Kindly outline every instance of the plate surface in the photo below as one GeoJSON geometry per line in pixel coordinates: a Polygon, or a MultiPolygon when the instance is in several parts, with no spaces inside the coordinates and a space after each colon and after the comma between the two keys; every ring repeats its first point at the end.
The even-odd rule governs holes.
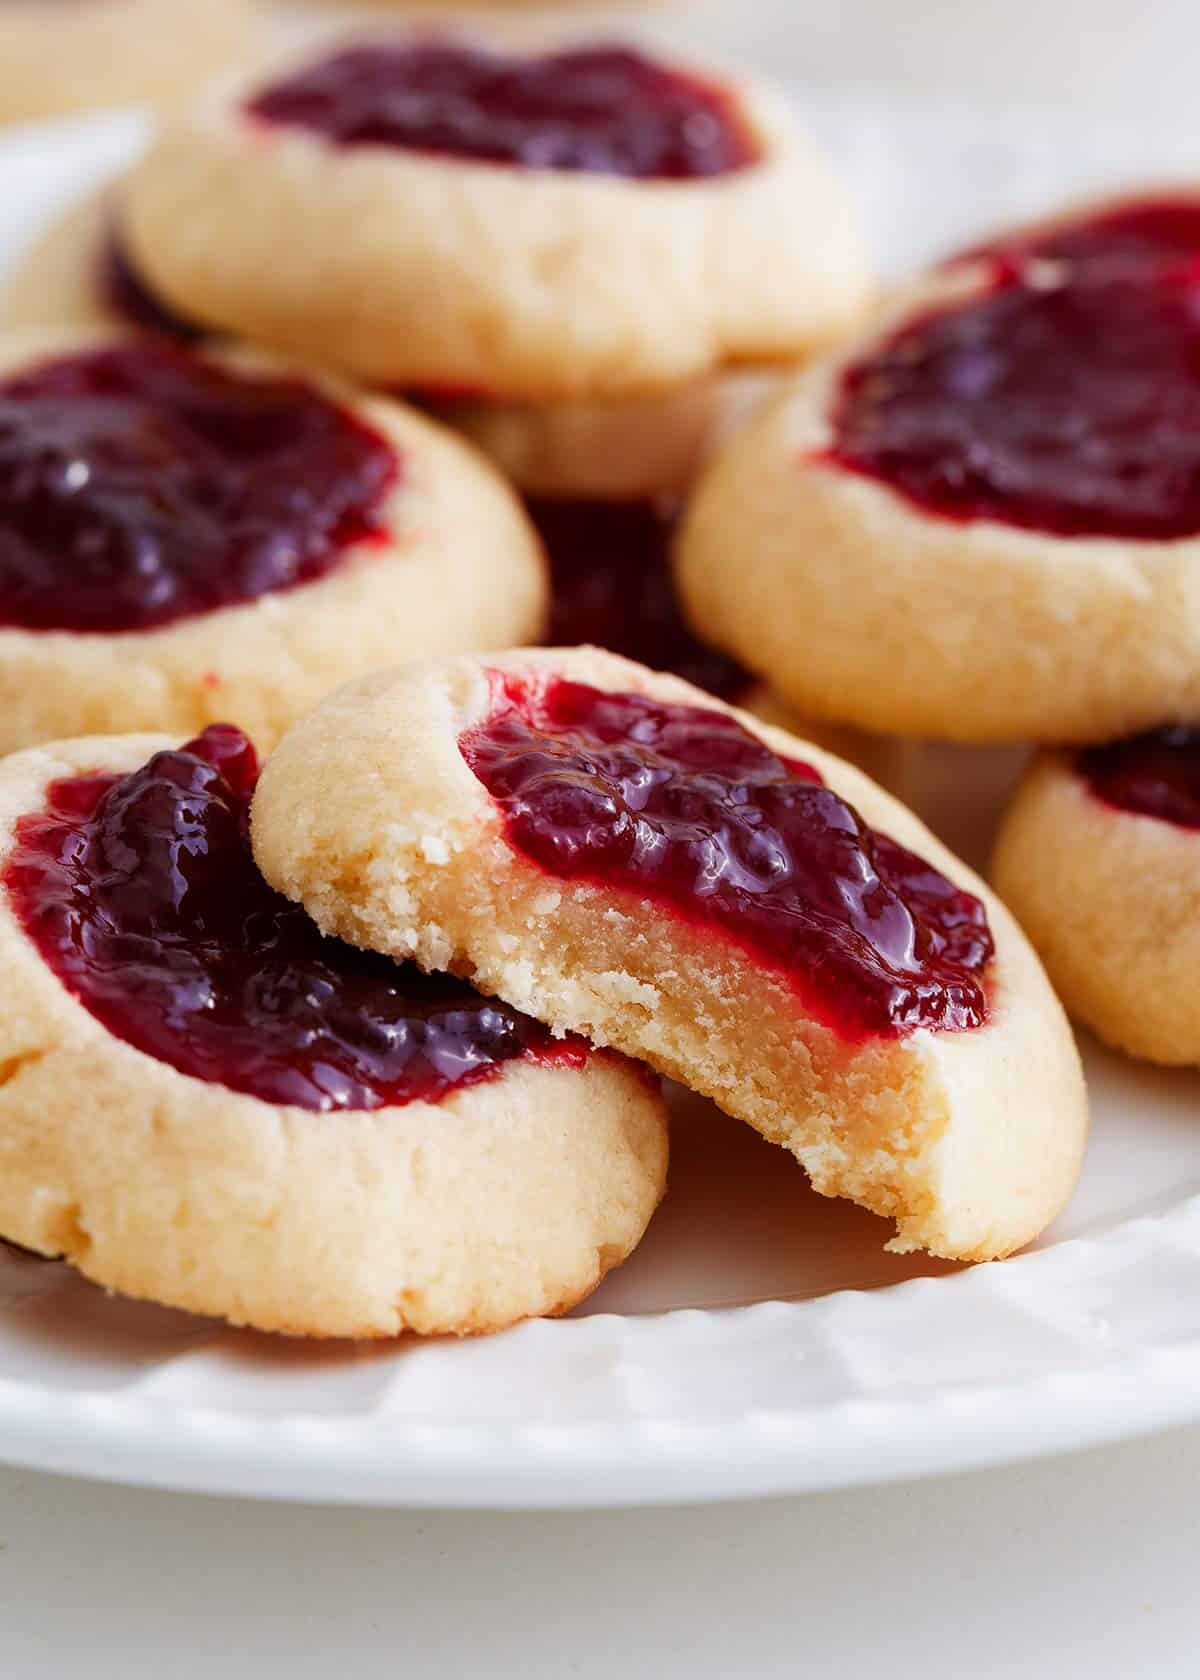
{"type": "MultiPolygon", "coordinates": [[[[0,1255],[0,1457],[8,1462],[150,1485],[304,1499],[406,1505],[576,1506],[715,1498],[846,1485],[993,1463],[1116,1438],[1200,1413],[1200,1077],[1146,1070],[1085,1044],[1095,1113],[1093,1141],[1078,1197],[1034,1252],[970,1270],[882,1253],[888,1230],[866,1213],[815,1197],[790,1161],[700,1101],[678,1097],[671,1193],[638,1254],[573,1317],[478,1342],[311,1348],[229,1331],[210,1322],[108,1298],[57,1265],[0,1255]]],[[[1187,173],[1195,139],[1128,128],[1082,136],[1050,120],[985,121],[963,110],[823,96],[803,100],[810,119],[859,186],[886,268],[893,273],[954,240],[1105,184],[1187,173]]],[[[0,141],[0,263],[58,203],[122,165],[139,143],[140,121],[120,116],[14,133],[0,141]]],[[[889,779],[959,851],[979,863],[1020,755],[910,746],[897,750],[889,779]]]]}

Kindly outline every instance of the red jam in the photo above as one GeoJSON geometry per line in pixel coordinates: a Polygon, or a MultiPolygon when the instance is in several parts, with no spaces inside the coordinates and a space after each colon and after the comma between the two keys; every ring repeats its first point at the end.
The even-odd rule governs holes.
{"type": "Polygon", "coordinates": [[[1052,268],[1000,246],[991,286],[965,303],[940,307],[902,328],[872,354],[847,368],[834,404],[831,462],[882,483],[927,512],[962,522],[985,519],[1065,537],[1169,541],[1200,533],[1200,240],[1188,242],[1200,211],[1160,207],[1087,221],[1039,240],[1024,255],[1061,258],[1052,268]]]}
{"type": "Polygon", "coordinates": [[[608,693],[552,675],[492,673],[492,715],[460,737],[462,756],[501,810],[511,844],[550,874],[633,893],[732,944],[787,979],[812,1013],[848,1040],[925,1028],[956,1030],[979,1026],[989,1014],[984,977],[994,949],[983,905],[918,857],[872,829],[806,765],[782,759],[728,715],[624,693],[608,693]]]}
{"type": "Polygon", "coordinates": [[[257,774],[257,760],[247,737],[231,726],[214,726],[179,751],[161,752],[132,775],[89,774],[52,783],[44,812],[21,818],[3,881],[23,927],[61,983],[115,1036],[184,1074],[274,1103],[320,1111],[365,1110],[439,1098],[496,1074],[504,1062],[526,1055],[581,1066],[587,1050],[580,1040],[553,1041],[548,1029],[448,976],[433,976],[321,936],[304,911],[270,889],[252,861],[248,812],[257,774]]]}
{"type": "Polygon", "coordinates": [[[205,330],[184,319],[155,295],[137,271],[118,235],[110,231],[100,251],[97,278],[100,297],[106,308],[130,325],[140,329],[194,342],[206,337],[205,330]]]}
{"type": "Polygon", "coordinates": [[[1136,198],[1097,211],[1066,219],[1046,228],[977,246],[951,260],[955,262],[985,258],[1016,266],[1032,260],[1052,260],[1109,272],[1122,267],[1176,262],[1200,255],[1200,196],[1185,198],[1136,198]]]}
{"type": "Polygon", "coordinates": [[[367,43],[342,50],[263,90],[246,108],[258,120],[308,129],[341,146],[387,146],[464,159],[550,170],[599,173],[641,179],[693,179],[729,173],[756,162],[760,150],[729,90],[661,65],[632,48],[600,45],[529,57],[510,56],[482,47],[429,40],[367,43]]]}
{"type": "Polygon", "coordinates": [[[387,440],[299,379],[253,377],[222,370],[174,344],[151,340],[56,358],[0,382],[0,624],[35,630],[114,632],[145,630],[316,580],[335,568],[351,544],[383,538],[385,500],[400,476],[397,456],[387,440]]]}
{"type": "Polygon", "coordinates": [[[1114,809],[1155,818],[1184,828],[1200,830],[1200,728],[1178,726],[1147,732],[1132,738],[1086,750],[1077,758],[1077,767],[1095,797],[1114,809]]]}
{"type": "Polygon", "coordinates": [[[734,699],[751,681],[742,667],[693,637],[682,615],[670,568],[670,548],[678,510],[672,502],[532,499],[526,502],[549,557],[552,585],[550,644],[560,646],[593,644],[626,656],[652,668],[671,672],[723,698],[734,699]]]}

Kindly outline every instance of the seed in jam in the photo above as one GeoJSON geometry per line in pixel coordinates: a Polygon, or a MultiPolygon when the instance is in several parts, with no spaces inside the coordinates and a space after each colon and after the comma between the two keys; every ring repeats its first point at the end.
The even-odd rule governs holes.
{"type": "Polygon", "coordinates": [[[786,977],[808,1011],[849,1041],[925,1028],[957,1030],[981,1026],[988,1014],[984,975],[994,950],[984,906],[923,860],[871,828],[805,764],[784,760],[727,714],[594,688],[553,675],[491,673],[491,715],[459,737],[462,756],[499,807],[512,846],[552,875],[631,892],[740,947],[756,961],[786,977]]]}
{"type": "Polygon", "coordinates": [[[1096,797],[1114,809],[1150,817],[1185,828],[1200,830],[1200,727],[1177,726],[1146,732],[1131,738],[1085,750],[1077,757],[1077,768],[1096,797]]]}
{"type": "Polygon", "coordinates": [[[670,549],[677,517],[677,505],[667,501],[558,500],[534,498],[526,502],[551,564],[552,604],[548,639],[554,646],[593,644],[626,656],[652,668],[673,673],[722,698],[733,699],[751,682],[745,669],[695,638],[686,624],[672,580],[670,549]]]}
{"type": "Polygon", "coordinates": [[[154,294],[136,268],[118,234],[111,229],[104,240],[99,253],[96,283],[101,301],[107,309],[128,324],[143,330],[194,342],[206,337],[205,330],[180,316],[154,294]]]}
{"type": "Polygon", "coordinates": [[[353,544],[384,539],[386,498],[399,480],[400,463],[389,441],[300,379],[232,373],[175,344],[149,339],[47,360],[0,381],[0,624],[35,630],[115,632],[149,629],[315,580],[332,571],[353,544]]]}
{"type": "Polygon", "coordinates": [[[587,1048],[578,1039],[554,1040],[542,1025],[447,975],[430,975],[322,936],[302,909],[271,890],[254,864],[249,841],[249,808],[258,772],[254,750],[240,730],[218,724],[178,751],[160,752],[132,775],[92,774],[51,783],[43,812],[20,818],[3,882],[25,931],[66,988],[115,1036],[184,1074],[270,1102],[318,1111],[365,1110],[439,1098],[495,1075],[504,1063],[521,1057],[582,1067],[587,1048]]]}
{"type": "Polygon", "coordinates": [[[246,108],[258,120],[308,129],[341,146],[387,146],[464,159],[549,170],[599,173],[639,179],[686,179],[708,177],[742,169],[757,161],[760,149],[730,90],[665,66],[628,47],[599,45],[540,56],[510,56],[484,48],[428,39],[403,43],[368,43],[344,49],[261,91],[246,108]]]}

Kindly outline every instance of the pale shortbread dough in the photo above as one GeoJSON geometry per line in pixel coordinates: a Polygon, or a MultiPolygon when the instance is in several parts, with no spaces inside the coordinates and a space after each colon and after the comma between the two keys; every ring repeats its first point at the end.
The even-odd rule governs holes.
{"type": "Polygon", "coordinates": [[[304,129],[250,122],[240,106],[264,81],[257,75],[234,81],[168,123],[121,193],[121,214],[133,258],[155,291],[187,318],[313,359],[324,359],[368,383],[478,393],[494,400],[547,401],[632,394],[702,378],[733,363],[792,358],[855,319],[867,295],[868,263],[850,198],[795,123],[786,100],[739,83],[739,98],[765,149],[757,165],[716,178],[676,182],[499,166],[383,147],[336,147],[304,129]]]}
{"type": "Polygon", "coordinates": [[[1066,1020],[1031,948],[1001,903],[907,811],[857,771],[818,748],[736,714],[778,752],[812,763],[866,818],[985,900],[998,952],[989,973],[990,1021],[972,1032],[913,1034],[849,1045],[804,1015],[787,985],[720,938],[627,893],[559,879],[540,870],[508,845],[498,810],[459,752],[458,735],[489,712],[487,668],[555,670],[602,688],[646,693],[714,708],[720,704],[683,683],[595,650],[524,650],[491,661],[465,658],[379,674],[341,690],[288,736],[264,770],[253,812],[254,851],[268,880],[307,907],[320,926],[361,944],[456,970],[540,1018],[643,1057],[795,1153],[823,1194],[848,1196],[897,1223],[896,1248],[971,1260],[1004,1255],[1035,1237],[1062,1207],[1077,1178],[1086,1129],[1086,1100],[1078,1057],[1066,1020]]]}
{"type": "MultiPolygon", "coordinates": [[[[729,372],[692,380],[647,396],[525,404],[446,399],[426,401],[426,412],[466,437],[527,494],[557,497],[639,498],[686,490],[706,462],[780,387],[794,365],[772,370],[729,372]]],[[[115,224],[112,185],[69,206],[36,237],[0,286],[0,329],[52,325],[127,325],[104,292],[103,279],[106,245],[115,224]]]]}
{"type": "Polygon", "coordinates": [[[709,459],[756,413],[792,369],[727,372],[696,379],[644,396],[523,405],[460,400],[431,405],[436,416],[463,433],[527,494],[551,497],[633,499],[686,490],[709,459]]]}
{"type": "Polygon", "coordinates": [[[986,520],[959,522],[925,513],[891,489],[821,458],[833,442],[830,413],[843,370],[919,314],[988,285],[986,264],[964,263],[929,277],[899,298],[867,335],[810,367],[716,459],[697,487],[677,543],[677,582],[696,632],[759,672],[802,711],[881,732],[965,741],[1098,741],[1194,714],[1200,707],[1200,538],[1169,542],[1058,538],[986,520]]]}
{"type": "MultiPolygon", "coordinates": [[[[543,554],[517,499],[492,469],[449,432],[392,400],[365,396],[327,379],[299,370],[394,441],[401,455],[401,475],[388,511],[393,540],[361,544],[323,579],[151,630],[107,634],[0,627],[0,753],[69,734],[155,729],[191,734],[216,719],[238,722],[266,752],[290,724],[346,678],[409,657],[513,644],[541,631],[548,593],[543,554]]],[[[0,340],[0,377],[49,356],[119,340],[119,335],[79,332],[15,334],[0,340]]],[[[257,354],[212,350],[203,352],[223,364],[266,373],[290,370],[257,354]]]]}
{"type": "Polygon", "coordinates": [[[920,751],[920,743],[892,736],[872,733],[808,716],[800,712],[767,684],[755,682],[733,700],[736,705],[759,720],[800,740],[813,743],[828,753],[847,761],[890,792],[899,795],[914,758],[920,751]]]}
{"type": "Polygon", "coordinates": [[[247,0],[213,0],[181,5],[170,0],[5,0],[0,6],[0,123],[32,120],[107,106],[176,101],[240,56],[250,38],[253,9],[247,0]]]}
{"type": "Polygon", "coordinates": [[[1092,794],[1069,754],[1045,754],[1033,765],[1018,790],[998,837],[992,872],[995,882],[1037,948],[1067,1009],[1109,1043],[1133,1055],[1168,1065],[1200,1065],[1200,833],[1155,818],[1111,807],[1092,794]]]}
{"type": "MultiPolygon", "coordinates": [[[[582,1070],[515,1060],[489,1080],[430,1104],[324,1114],[272,1104],[186,1075],[115,1037],[64,988],[22,930],[0,885],[0,956],[5,978],[0,1013],[0,1235],[48,1255],[63,1255],[87,1277],[113,1290],[260,1328],[308,1336],[393,1336],[405,1330],[467,1335],[571,1307],[633,1250],[665,1188],[667,1134],[662,1096],[641,1071],[611,1053],[593,1056],[582,1070]]],[[[13,756],[0,764],[0,872],[9,853],[15,819],[42,807],[48,781],[84,770],[133,771],[170,740],[128,736],[57,743],[13,756]]]]}

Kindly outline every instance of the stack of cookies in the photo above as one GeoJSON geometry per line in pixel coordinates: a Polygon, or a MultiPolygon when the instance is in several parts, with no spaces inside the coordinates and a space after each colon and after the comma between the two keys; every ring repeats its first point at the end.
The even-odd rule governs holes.
{"type": "MultiPolygon", "coordinates": [[[[795,376],[816,349],[862,326],[869,276],[848,199],[774,95],[644,50],[593,42],[518,53],[471,38],[372,32],[221,86],[165,126],[129,177],[54,228],[10,285],[0,350],[0,830],[0,941],[13,984],[0,1011],[0,1233],[126,1293],[297,1335],[483,1331],[572,1306],[635,1247],[665,1188],[668,1140],[660,1076],[683,1082],[791,1154],[823,1194],[848,1197],[894,1223],[893,1247],[965,1260],[1001,1257],[1037,1237],[1069,1196],[1080,1168],[1087,1104],[1074,1039],[1036,954],[1001,901],[863,770],[729,702],[764,693],[833,727],[985,736],[999,710],[1001,603],[1065,624],[1097,591],[1030,580],[1070,571],[1071,533],[1015,537],[944,447],[979,465],[973,430],[988,384],[1035,377],[1046,331],[1015,319],[1020,378],[1007,369],[1005,321],[973,327],[959,368],[953,323],[980,298],[1051,297],[1050,270],[1075,260],[1028,239],[948,264],[901,314],[795,376]],[[777,384],[780,395],[739,432],[746,410],[777,384]],[[975,618],[993,657],[964,648],[975,618]]],[[[1011,678],[1013,733],[1029,724],[1029,670],[1054,664],[1043,649],[1011,678]]],[[[1116,588],[1132,565],[1116,545],[1095,562],[1116,588]]],[[[1041,481],[1013,498],[1036,522],[1047,490],[1041,481]]]]}

